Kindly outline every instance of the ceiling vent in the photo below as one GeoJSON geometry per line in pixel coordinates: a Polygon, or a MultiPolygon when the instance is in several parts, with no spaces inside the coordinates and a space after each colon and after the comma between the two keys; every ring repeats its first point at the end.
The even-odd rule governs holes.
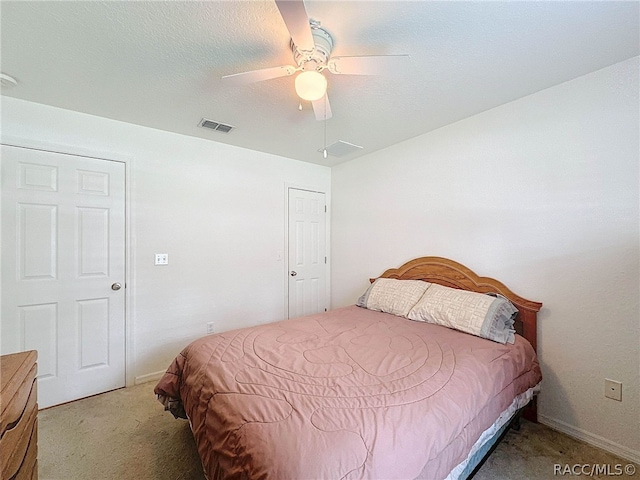
{"type": "Polygon", "coordinates": [[[229,125],[225,124],[204,118],[203,118],[198,125],[199,127],[211,129],[223,133],[229,133],[236,127],[229,125]]]}
{"type": "Polygon", "coordinates": [[[348,155],[357,151],[363,147],[340,140],[324,148],[319,149],[318,152],[322,152],[326,149],[327,154],[333,156],[340,157],[348,155]]]}

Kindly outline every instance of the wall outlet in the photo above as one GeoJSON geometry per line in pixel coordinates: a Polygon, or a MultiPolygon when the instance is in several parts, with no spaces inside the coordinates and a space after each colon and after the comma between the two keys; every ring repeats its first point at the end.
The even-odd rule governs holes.
{"type": "Polygon", "coordinates": [[[211,334],[214,333],[214,322],[208,322],[206,326],[206,328],[207,334],[211,334]]]}
{"type": "Polygon", "coordinates": [[[169,262],[168,258],[168,254],[155,254],[155,265],[168,265],[169,262]]]}
{"type": "Polygon", "coordinates": [[[605,379],[605,397],[618,401],[622,401],[622,383],[614,380],[605,379]]]}

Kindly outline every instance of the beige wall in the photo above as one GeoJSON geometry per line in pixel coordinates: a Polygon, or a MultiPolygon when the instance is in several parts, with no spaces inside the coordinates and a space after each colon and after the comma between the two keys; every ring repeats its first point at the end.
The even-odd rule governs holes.
{"type": "Polygon", "coordinates": [[[332,169],[332,306],[352,304],[367,286],[367,279],[414,257],[432,255],[448,257],[465,264],[479,274],[500,279],[522,296],[545,303],[539,317],[539,351],[544,378],[539,411],[543,422],[636,460],[640,459],[639,206],[639,164],[638,57],[513,102],[332,169]],[[604,398],[604,378],[623,382],[623,403],[604,398]]]}

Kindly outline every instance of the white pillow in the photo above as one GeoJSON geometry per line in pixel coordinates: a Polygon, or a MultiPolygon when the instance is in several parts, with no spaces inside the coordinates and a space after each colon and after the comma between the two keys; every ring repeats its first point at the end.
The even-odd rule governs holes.
{"type": "Polygon", "coordinates": [[[514,343],[515,339],[514,321],[518,311],[513,304],[503,297],[496,294],[485,294],[447,287],[436,284],[432,284],[415,306],[407,313],[407,318],[441,325],[495,341],[501,343],[514,343]]]}
{"type": "Polygon", "coordinates": [[[424,294],[431,284],[420,280],[402,280],[386,278],[377,278],[371,285],[363,295],[358,300],[356,304],[367,309],[389,313],[400,316],[405,316],[424,294]]]}

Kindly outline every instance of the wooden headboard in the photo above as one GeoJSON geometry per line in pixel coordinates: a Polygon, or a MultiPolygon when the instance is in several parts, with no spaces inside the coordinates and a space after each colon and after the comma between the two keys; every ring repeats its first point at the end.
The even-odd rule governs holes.
{"type": "MultiPolygon", "coordinates": [[[[397,268],[387,270],[379,277],[407,280],[421,280],[446,286],[483,293],[499,293],[509,299],[519,311],[515,324],[516,331],[530,342],[535,351],[537,347],[537,312],[542,308],[542,303],[531,301],[519,296],[514,293],[502,283],[492,278],[481,277],[465,266],[452,260],[440,257],[431,256],[414,259],[397,268]]],[[[370,279],[371,283],[376,279],[370,279]]]]}

